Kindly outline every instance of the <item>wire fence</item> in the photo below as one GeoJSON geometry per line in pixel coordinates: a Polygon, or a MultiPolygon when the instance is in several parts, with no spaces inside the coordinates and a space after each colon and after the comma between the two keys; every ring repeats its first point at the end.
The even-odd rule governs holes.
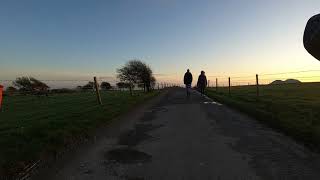
{"type": "MultiPolygon", "coordinates": [[[[133,87],[127,84],[117,82],[115,79],[110,81],[110,77],[92,77],[91,79],[87,78],[88,79],[37,79],[39,82],[32,84],[29,77],[29,81],[18,84],[15,82],[19,79],[13,80],[14,79],[0,80],[0,89],[1,93],[0,102],[0,108],[1,112],[18,112],[18,109],[23,109],[23,107],[32,107],[35,109],[39,106],[53,109],[64,104],[74,104],[71,106],[93,106],[106,102],[108,103],[111,97],[109,96],[115,96],[120,92],[123,94],[139,94],[142,92],[147,91],[145,86],[142,84],[134,84],[133,87]]],[[[179,85],[167,82],[158,82],[152,85],[151,90],[160,90],[179,85]]],[[[74,110],[70,110],[71,113],[74,110]]]]}
{"type": "MultiPolygon", "coordinates": [[[[314,69],[316,70],[306,70],[285,72],[273,73],[264,73],[240,76],[208,76],[208,87],[215,88],[224,87],[247,86],[257,86],[273,84],[275,85],[280,84],[291,84],[303,82],[320,82],[320,70],[314,69]]],[[[4,80],[0,80],[0,85],[4,86],[3,90],[4,92],[4,96],[11,95],[36,95],[40,96],[61,93],[87,92],[91,91],[94,92],[95,90],[93,76],[92,78],[76,79],[38,79],[49,87],[48,88],[42,89],[22,89],[16,86],[14,79],[4,80]]],[[[100,90],[104,90],[107,88],[101,85],[103,82],[107,82],[111,85],[106,89],[117,91],[115,90],[128,91],[130,88],[118,86],[118,82],[115,77],[109,76],[101,76],[97,77],[98,89],[100,90]]],[[[151,88],[160,90],[165,88],[174,86],[181,87],[183,86],[183,82],[179,83],[174,83],[168,82],[162,81],[164,82],[158,82],[151,87],[151,88]]],[[[144,86],[140,84],[136,84],[133,88],[133,90],[145,90],[144,86]]]]}
{"type": "MultiPolygon", "coordinates": [[[[48,86],[33,86],[26,88],[17,87],[14,79],[4,80],[0,80],[0,85],[4,86],[3,96],[0,100],[1,113],[0,114],[0,121],[4,127],[2,131],[13,131],[22,137],[26,130],[40,125],[47,121],[50,127],[54,127],[60,123],[67,127],[69,122],[81,122],[83,126],[87,126],[90,120],[99,113],[100,106],[102,103],[105,111],[114,106],[120,107],[127,104],[131,97],[128,86],[119,86],[118,82],[114,79],[110,81],[110,77],[102,77],[83,79],[65,79],[61,80],[43,79],[38,80],[48,86]],[[110,82],[110,87],[102,84],[107,82],[110,82]]],[[[320,82],[320,70],[273,73],[265,73],[240,76],[208,76],[208,86],[216,91],[231,95],[238,95],[247,99],[251,97],[255,98],[265,94],[265,87],[269,87],[268,85],[278,86],[284,84],[297,84],[309,82],[320,82]]],[[[156,90],[160,90],[172,87],[179,87],[183,85],[183,82],[179,83],[173,83],[161,81],[154,84],[152,88],[156,90]]],[[[142,85],[136,84],[133,90],[135,95],[140,96],[146,88],[142,85]]],[[[272,94],[277,93],[275,89],[269,88],[267,93],[272,94]]],[[[316,84],[319,90],[320,84],[316,84]]],[[[114,113],[110,110],[110,116],[114,113]]]]}
{"type": "Polygon", "coordinates": [[[319,87],[320,77],[320,70],[304,70],[302,71],[281,72],[277,73],[264,73],[252,75],[240,76],[216,76],[215,80],[210,80],[215,76],[209,76],[208,84],[209,88],[213,89],[217,92],[224,93],[231,95],[235,95],[249,96],[254,94],[258,97],[262,95],[275,93],[280,87],[283,90],[287,90],[294,86],[297,87],[308,84],[310,88],[319,87]],[[311,87],[311,85],[316,85],[318,86],[311,87]]]}
{"type": "MultiPolygon", "coordinates": [[[[18,158],[27,165],[22,164],[11,168],[20,172],[18,176],[22,179],[27,179],[33,169],[38,166],[38,161],[28,160],[28,156],[20,157],[21,154],[32,154],[38,152],[42,152],[41,148],[45,148],[46,146],[39,147],[39,143],[33,140],[28,144],[26,137],[31,137],[44,144],[50,141],[56,142],[60,142],[62,137],[72,134],[79,134],[100,122],[109,120],[120,114],[127,109],[131,108],[139,102],[143,102],[146,98],[151,97],[163,89],[169,88],[178,85],[167,82],[158,82],[152,86],[153,91],[149,93],[144,92],[145,88],[142,84],[136,84],[132,90],[132,96],[128,86],[119,85],[118,81],[110,81],[110,78],[100,77],[85,79],[69,79],[63,80],[37,79],[42,83],[26,84],[19,86],[14,82],[17,80],[0,80],[0,84],[3,88],[0,87],[0,127],[2,135],[0,138],[0,147],[6,147],[6,150],[18,158]]],[[[0,177],[2,166],[8,166],[2,163],[11,161],[12,156],[4,156],[4,149],[0,154],[1,157],[6,157],[0,164],[0,177]]]]}
{"type": "MultiPolygon", "coordinates": [[[[305,70],[303,71],[282,72],[278,73],[265,73],[257,74],[258,76],[259,84],[261,85],[276,84],[280,84],[304,82],[320,82],[320,70],[305,70]]],[[[229,77],[231,82],[231,86],[237,86],[256,85],[256,76],[257,75],[253,74],[252,75],[240,76],[210,76],[208,77],[209,81],[209,87],[216,87],[217,85],[221,87],[228,87],[229,85],[229,77]]]]}
{"type": "MultiPolygon", "coordinates": [[[[93,79],[81,80],[53,80],[37,79],[40,81],[48,85],[51,90],[63,89],[76,90],[80,88],[86,89],[84,88],[86,87],[82,87],[91,82],[95,81],[93,79]]],[[[181,86],[182,85],[178,83],[166,82],[158,82],[152,86],[153,89],[161,89],[169,87],[177,86],[181,86]]],[[[0,85],[4,86],[4,91],[8,90],[9,87],[14,87],[12,88],[18,89],[14,83],[17,80],[1,80],[0,78],[0,85]]],[[[127,88],[122,88],[118,86],[117,87],[117,82],[113,83],[110,83],[111,87],[110,90],[123,90],[127,88]]],[[[102,82],[110,82],[108,81],[104,81],[103,78],[98,78],[97,77],[100,89],[102,87],[100,86],[102,82]]],[[[134,84],[134,89],[136,90],[140,90],[143,88],[138,84],[134,84]]]]}

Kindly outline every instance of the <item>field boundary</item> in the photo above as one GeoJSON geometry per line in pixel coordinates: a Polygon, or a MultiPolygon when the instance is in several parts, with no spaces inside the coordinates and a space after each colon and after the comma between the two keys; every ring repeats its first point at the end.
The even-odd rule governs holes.
{"type": "Polygon", "coordinates": [[[50,168],[51,164],[62,158],[69,153],[82,146],[90,142],[96,140],[98,132],[102,132],[101,129],[105,129],[114,123],[118,119],[132,112],[148,103],[162,94],[164,94],[166,90],[164,91],[157,91],[153,94],[144,98],[140,99],[135,103],[131,104],[130,107],[123,109],[117,114],[109,120],[98,124],[94,127],[84,131],[82,133],[78,134],[74,137],[72,137],[72,141],[68,141],[68,143],[63,146],[63,148],[56,149],[55,153],[46,154],[46,156],[40,155],[41,158],[35,161],[31,164],[27,165],[23,171],[17,174],[15,178],[21,180],[25,180],[29,179],[38,173],[43,169],[50,168]]]}
{"type": "MultiPolygon", "coordinates": [[[[309,148],[311,150],[315,152],[320,152],[320,145],[318,144],[319,140],[312,136],[312,132],[311,134],[305,133],[307,134],[302,134],[298,132],[296,132],[294,128],[289,128],[284,125],[285,124],[280,123],[279,119],[276,117],[270,112],[264,111],[257,108],[253,105],[247,102],[242,101],[238,101],[236,100],[231,96],[220,94],[214,91],[214,90],[210,90],[206,93],[208,97],[213,99],[213,100],[223,104],[230,108],[246,114],[251,117],[268,126],[273,129],[294,139],[298,142],[303,144],[309,148]]],[[[259,101],[258,98],[257,101],[259,101]]]]}
{"type": "Polygon", "coordinates": [[[132,107],[127,111],[107,122],[97,128],[90,131],[89,136],[87,137],[79,144],[74,148],[67,151],[56,159],[51,160],[50,162],[46,162],[46,166],[43,166],[37,169],[39,170],[30,176],[36,180],[41,180],[45,178],[50,174],[52,174],[52,168],[58,167],[65,162],[74,157],[74,151],[81,151],[87,148],[91,145],[97,141],[97,142],[102,138],[109,136],[110,133],[113,138],[115,128],[117,132],[121,126],[129,126],[133,122],[128,122],[128,118],[130,120],[133,114],[139,114],[140,112],[144,112],[145,109],[152,106],[160,100],[164,96],[168,93],[168,90],[161,91],[156,95],[147,99],[145,99],[143,103],[141,102],[132,107]]]}

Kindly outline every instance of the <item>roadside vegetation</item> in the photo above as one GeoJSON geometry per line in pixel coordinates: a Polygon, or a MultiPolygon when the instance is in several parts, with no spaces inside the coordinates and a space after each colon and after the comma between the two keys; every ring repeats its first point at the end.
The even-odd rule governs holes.
{"type": "Polygon", "coordinates": [[[45,83],[35,78],[26,76],[17,78],[12,82],[12,86],[7,87],[4,95],[0,118],[0,178],[5,177],[11,178],[23,171],[25,167],[40,159],[45,159],[49,157],[54,157],[70,145],[75,144],[80,140],[86,137],[99,126],[108,122],[131,108],[147,99],[157,95],[160,91],[153,91],[156,80],[153,75],[151,68],[146,64],[138,60],[132,60],[118,70],[118,74],[119,82],[113,86],[108,82],[101,82],[100,87],[96,81],[72,88],[52,89],[45,83]],[[97,101],[97,90],[99,90],[102,102],[101,106],[97,101]],[[141,87],[141,83],[144,91],[136,91],[135,87],[141,87]]]}
{"type": "Polygon", "coordinates": [[[258,98],[256,92],[256,86],[239,86],[231,87],[231,95],[229,96],[228,87],[219,87],[217,92],[215,88],[209,88],[207,94],[214,99],[227,105],[240,110],[278,129],[310,146],[320,148],[320,138],[320,83],[303,83],[299,84],[268,85],[260,86],[260,95],[258,98]]]}
{"type": "Polygon", "coordinates": [[[141,102],[158,94],[158,90],[148,93],[144,93],[140,91],[134,92],[134,96],[130,95],[129,91],[102,91],[101,94],[103,102],[102,106],[98,106],[95,93],[92,91],[90,92],[81,92],[71,93],[53,94],[48,97],[39,97],[30,95],[18,96],[8,96],[4,98],[4,108],[1,114],[0,125],[0,161],[1,169],[0,174],[12,175],[22,170],[27,165],[38,159],[47,156],[53,156],[66,146],[79,140],[80,137],[86,137],[89,131],[93,130],[101,124],[109,122],[117,116],[141,102]]]}

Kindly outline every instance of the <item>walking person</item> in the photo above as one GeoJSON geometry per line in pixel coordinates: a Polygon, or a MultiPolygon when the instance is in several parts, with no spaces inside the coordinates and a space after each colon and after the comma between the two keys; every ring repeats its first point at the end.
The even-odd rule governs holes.
{"type": "Polygon", "coordinates": [[[187,68],[187,71],[184,76],[184,83],[186,87],[187,97],[190,97],[190,92],[191,86],[193,79],[192,73],[191,75],[189,68],[188,70],[187,68]]]}
{"type": "Polygon", "coordinates": [[[205,88],[207,87],[207,79],[205,75],[205,72],[203,71],[201,71],[201,73],[198,78],[197,86],[200,91],[201,95],[203,96],[205,92],[205,88]]]}

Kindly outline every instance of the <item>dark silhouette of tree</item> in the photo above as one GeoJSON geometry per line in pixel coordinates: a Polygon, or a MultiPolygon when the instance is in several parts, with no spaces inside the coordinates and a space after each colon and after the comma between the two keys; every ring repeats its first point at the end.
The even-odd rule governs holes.
{"type": "Polygon", "coordinates": [[[134,87],[129,83],[121,82],[119,82],[116,84],[117,86],[120,90],[125,89],[129,89],[130,91],[130,88],[134,87]]]}
{"type": "Polygon", "coordinates": [[[145,91],[145,84],[141,83],[139,83],[137,87],[143,89],[141,90],[145,91]]]}
{"type": "Polygon", "coordinates": [[[94,88],[94,82],[91,82],[91,81],[86,84],[87,85],[82,86],[82,89],[85,90],[91,90],[89,89],[93,90],[94,88]]]}
{"type": "Polygon", "coordinates": [[[153,76],[151,76],[150,81],[150,85],[152,89],[154,89],[156,85],[156,78],[153,76]]]}
{"type": "Polygon", "coordinates": [[[113,88],[112,87],[110,83],[106,82],[102,82],[100,86],[101,88],[101,89],[105,90],[109,90],[113,88]]]}
{"type": "Polygon", "coordinates": [[[32,86],[33,91],[47,91],[49,88],[49,86],[42,82],[34,78],[30,77],[30,79],[32,86]]]}
{"type": "Polygon", "coordinates": [[[151,86],[151,82],[154,81],[155,83],[155,78],[153,77],[153,73],[150,67],[141,61],[139,60],[132,60],[127,63],[121,68],[117,70],[118,75],[117,75],[119,79],[123,82],[128,83],[132,86],[130,86],[130,91],[132,95],[132,88],[134,84],[138,84],[142,83],[148,92],[149,91],[150,91],[151,86]]]}
{"type": "Polygon", "coordinates": [[[13,87],[14,86],[10,86],[8,87],[7,87],[6,91],[10,92],[14,92],[17,91],[17,88],[13,87]]]}
{"type": "Polygon", "coordinates": [[[124,88],[124,84],[126,83],[123,82],[119,82],[116,84],[119,89],[122,90],[124,88]]]}
{"type": "Polygon", "coordinates": [[[17,88],[21,91],[32,91],[32,84],[29,78],[27,77],[17,77],[19,78],[15,78],[17,79],[13,82],[14,86],[19,87],[17,88]]]}
{"type": "Polygon", "coordinates": [[[124,83],[124,88],[128,89],[133,88],[134,88],[134,85],[133,85],[129,83],[124,83]]]}
{"type": "Polygon", "coordinates": [[[144,91],[145,89],[148,93],[151,89],[152,83],[153,80],[155,83],[155,78],[153,77],[153,73],[150,67],[144,63],[141,62],[140,66],[140,70],[138,76],[139,81],[144,84],[144,91]]]}
{"type": "Polygon", "coordinates": [[[49,87],[49,86],[39,80],[36,79],[32,77],[19,77],[13,82],[14,86],[18,87],[20,91],[30,92],[35,91],[48,91],[49,87]]]}
{"type": "Polygon", "coordinates": [[[140,65],[139,61],[133,60],[134,61],[130,61],[123,66],[122,68],[118,69],[117,70],[118,75],[117,76],[122,82],[130,84],[130,93],[132,96],[132,86],[137,83],[138,83],[139,79],[139,75],[140,65]]]}

